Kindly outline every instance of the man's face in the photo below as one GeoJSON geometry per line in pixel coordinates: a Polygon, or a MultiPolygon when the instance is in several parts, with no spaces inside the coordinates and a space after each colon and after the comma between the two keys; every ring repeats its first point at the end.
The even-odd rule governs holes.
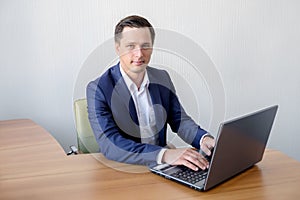
{"type": "Polygon", "coordinates": [[[121,37],[120,42],[115,44],[116,51],[120,58],[120,63],[123,69],[129,76],[134,74],[138,74],[142,73],[143,74],[150,60],[152,52],[152,43],[150,31],[148,27],[142,28],[137,28],[125,27],[122,32],[122,36],[121,37]]]}

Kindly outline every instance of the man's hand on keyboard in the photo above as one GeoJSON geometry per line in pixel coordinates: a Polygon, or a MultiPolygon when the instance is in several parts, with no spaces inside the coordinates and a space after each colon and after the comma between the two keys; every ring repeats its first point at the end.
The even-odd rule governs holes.
{"type": "Polygon", "coordinates": [[[183,165],[193,170],[198,171],[200,167],[200,169],[204,170],[209,167],[209,163],[204,156],[199,153],[199,152],[194,150],[190,148],[185,148],[181,149],[167,149],[164,153],[162,160],[165,163],[172,165],[183,165]]]}

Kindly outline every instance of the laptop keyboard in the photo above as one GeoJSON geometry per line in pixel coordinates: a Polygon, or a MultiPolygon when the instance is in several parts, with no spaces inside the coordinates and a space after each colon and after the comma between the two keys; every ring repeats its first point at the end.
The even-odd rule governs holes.
{"type": "Polygon", "coordinates": [[[180,166],[180,170],[170,175],[176,178],[178,178],[187,182],[194,184],[206,178],[207,174],[207,170],[203,170],[195,171],[184,166],[180,166]]]}

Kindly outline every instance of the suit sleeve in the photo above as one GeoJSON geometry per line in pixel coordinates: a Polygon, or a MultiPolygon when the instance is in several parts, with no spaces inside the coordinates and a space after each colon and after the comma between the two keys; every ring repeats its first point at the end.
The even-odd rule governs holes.
{"type": "Polygon", "coordinates": [[[120,162],[128,163],[133,164],[137,164],[150,166],[156,164],[156,158],[162,147],[156,146],[157,145],[145,144],[139,143],[127,138],[123,137],[115,121],[109,104],[110,98],[99,85],[97,80],[89,83],[86,91],[88,108],[89,120],[101,152],[106,158],[120,162]]]}

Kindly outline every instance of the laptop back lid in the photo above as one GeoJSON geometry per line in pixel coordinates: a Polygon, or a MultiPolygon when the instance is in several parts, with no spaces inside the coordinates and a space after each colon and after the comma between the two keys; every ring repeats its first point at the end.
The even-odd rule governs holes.
{"type": "Polygon", "coordinates": [[[262,160],[265,149],[271,130],[278,107],[277,105],[276,105],[236,119],[221,124],[214,152],[212,157],[211,164],[205,184],[204,189],[205,191],[217,185],[230,178],[247,169],[262,160]]]}

